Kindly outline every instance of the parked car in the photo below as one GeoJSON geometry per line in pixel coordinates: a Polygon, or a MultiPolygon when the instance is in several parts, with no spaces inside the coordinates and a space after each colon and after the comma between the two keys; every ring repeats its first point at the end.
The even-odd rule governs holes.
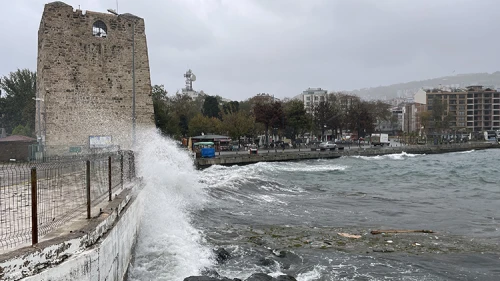
{"type": "Polygon", "coordinates": [[[333,149],[334,149],[338,146],[332,141],[325,141],[327,142],[323,142],[319,144],[319,146],[320,150],[333,149]]]}
{"type": "Polygon", "coordinates": [[[256,145],[254,144],[252,145],[250,145],[248,151],[249,149],[249,154],[258,154],[258,149],[256,145]]]}

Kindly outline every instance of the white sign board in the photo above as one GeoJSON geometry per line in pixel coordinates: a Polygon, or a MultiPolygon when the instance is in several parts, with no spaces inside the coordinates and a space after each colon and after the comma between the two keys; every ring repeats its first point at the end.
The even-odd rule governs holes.
{"type": "Polygon", "coordinates": [[[89,136],[89,147],[92,148],[104,148],[112,146],[112,137],[110,136],[89,136]]]}

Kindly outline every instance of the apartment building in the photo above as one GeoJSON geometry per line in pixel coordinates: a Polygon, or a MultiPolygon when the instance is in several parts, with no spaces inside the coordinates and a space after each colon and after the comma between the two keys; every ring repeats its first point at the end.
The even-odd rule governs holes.
{"type": "Polygon", "coordinates": [[[415,102],[413,103],[406,104],[403,108],[402,130],[407,133],[414,132],[419,132],[423,129],[421,122],[421,113],[426,110],[426,104],[425,104],[415,102]]]}
{"type": "Polygon", "coordinates": [[[483,86],[470,86],[463,89],[454,89],[447,91],[436,89],[426,90],[426,96],[427,110],[431,112],[434,98],[441,99],[448,113],[455,117],[450,123],[450,128],[461,129],[465,128],[467,131],[476,132],[481,132],[487,130],[500,130],[500,92],[491,88],[483,88],[483,86]]]}
{"type": "Polygon", "coordinates": [[[321,102],[327,101],[328,92],[327,91],[320,88],[309,88],[301,93],[297,98],[303,101],[304,105],[305,108],[307,113],[312,113],[314,106],[316,106],[321,102]]]}

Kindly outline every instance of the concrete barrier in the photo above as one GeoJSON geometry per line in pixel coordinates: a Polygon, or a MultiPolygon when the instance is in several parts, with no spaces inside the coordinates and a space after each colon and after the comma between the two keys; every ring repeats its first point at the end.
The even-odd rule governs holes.
{"type": "Polygon", "coordinates": [[[142,215],[143,197],[139,182],[134,189],[128,189],[124,191],[103,208],[99,216],[91,219],[81,228],[72,230],[67,234],[38,244],[32,247],[26,247],[0,256],[0,280],[12,281],[21,279],[33,281],[48,280],[55,281],[94,280],[98,281],[111,280],[124,280],[132,255],[137,236],[142,215]]]}
{"type": "Polygon", "coordinates": [[[415,154],[431,154],[455,152],[476,149],[476,150],[494,148],[500,148],[500,145],[491,143],[476,143],[470,143],[446,145],[438,145],[434,146],[426,145],[399,146],[395,147],[359,148],[353,147],[349,149],[343,148],[336,151],[321,151],[312,147],[311,150],[278,152],[266,153],[255,155],[228,154],[209,159],[201,158],[195,160],[197,167],[204,168],[213,165],[235,165],[248,164],[261,162],[291,161],[313,159],[327,159],[338,158],[342,156],[349,156],[353,155],[366,156],[384,155],[405,152],[415,154]]]}

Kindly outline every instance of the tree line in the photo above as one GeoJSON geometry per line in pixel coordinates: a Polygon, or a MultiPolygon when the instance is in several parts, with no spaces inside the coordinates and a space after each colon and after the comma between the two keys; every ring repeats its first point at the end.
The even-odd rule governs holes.
{"type": "Polygon", "coordinates": [[[22,135],[34,137],[35,133],[35,125],[36,103],[35,99],[36,95],[36,73],[31,71],[28,69],[18,69],[18,70],[0,78],[0,128],[4,128],[8,135],[22,135]]]}
{"type": "Polygon", "coordinates": [[[306,111],[303,100],[286,99],[283,101],[275,100],[272,96],[258,95],[243,101],[224,102],[220,96],[202,95],[192,99],[187,95],[179,93],[169,96],[162,85],[154,85],[153,90],[153,100],[156,126],[160,129],[162,133],[176,139],[210,133],[226,135],[237,141],[242,137],[247,137],[253,139],[264,134],[269,142],[269,135],[277,136],[281,139],[285,137],[295,142],[297,138],[310,133],[320,139],[325,136],[326,132],[331,130],[334,138],[340,138],[343,132],[348,131],[361,137],[373,133],[378,122],[390,120],[392,116],[390,105],[380,101],[365,101],[356,96],[341,92],[330,93],[325,100],[317,103],[311,102],[310,110],[306,111]]]}
{"type": "MultiPolygon", "coordinates": [[[[200,95],[194,99],[180,93],[169,95],[162,85],[153,85],[152,90],[155,124],[162,133],[175,139],[210,133],[226,135],[237,141],[241,137],[255,138],[260,135],[285,137],[294,141],[309,132],[321,139],[330,130],[335,138],[340,138],[343,132],[348,131],[361,137],[373,133],[377,124],[381,122],[390,120],[392,116],[389,105],[381,101],[364,101],[357,96],[341,92],[331,92],[326,99],[318,103],[311,102],[310,110],[306,111],[303,101],[290,99],[279,101],[268,95],[257,95],[246,100],[225,102],[220,96],[200,95]]],[[[0,78],[0,128],[5,128],[8,135],[18,135],[35,136],[36,94],[36,73],[26,69],[18,70],[0,78]]],[[[433,113],[423,117],[428,122],[442,120],[445,127],[448,119],[443,120],[438,111],[434,109],[433,113]]]]}

